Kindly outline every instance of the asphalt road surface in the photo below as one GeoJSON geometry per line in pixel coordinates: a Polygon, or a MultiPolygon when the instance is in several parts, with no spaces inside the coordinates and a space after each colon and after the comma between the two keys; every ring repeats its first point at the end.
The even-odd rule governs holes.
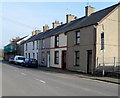
{"type": "Polygon", "coordinates": [[[102,82],[96,81],[80,78],[76,76],[65,74],[60,74],[56,72],[51,72],[47,71],[47,72],[40,69],[30,68],[20,67],[22,66],[6,63],[4,62],[2,65],[2,96],[118,96],[118,85],[116,84],[102,82]]]}

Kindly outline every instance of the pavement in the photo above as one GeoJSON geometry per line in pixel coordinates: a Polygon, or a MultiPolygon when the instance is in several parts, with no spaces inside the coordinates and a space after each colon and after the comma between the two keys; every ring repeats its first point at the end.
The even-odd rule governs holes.
{"type": "Polygon", "coordinates": [[[78,75],[78,73],[56,69],[48,68],[41,67],[37,69],[35,68],[28,68],[17,65],[6,63],[8,62],[3,62],[2,65],[2,96],[118,96],[118,84],[106,82],[95,80],[90,79],[86,78],[80,78],[83,76],[88,76],[86,75],[82,75],[81,73],[81,77],[76,75],[78,75]]]}
{"type": "Polygon", "coordinates": [[[55,72],[61,74],[65,74],[72,75],[82,78],[90,79],[95,80],[107,82],[111,83],[120,84],[120,79],[113,77],[99,76],[97,76],[93,75],[95,76],[92,75],[83,73],[71,71],[70,70],[66,70],[51,68],[43,67],[39,67],[40,70],[49,71],[54,73],[55,72]]]}

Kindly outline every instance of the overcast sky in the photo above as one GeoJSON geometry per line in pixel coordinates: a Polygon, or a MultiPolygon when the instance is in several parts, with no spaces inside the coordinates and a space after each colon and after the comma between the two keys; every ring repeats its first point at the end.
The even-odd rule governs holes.
{"type": "MultiPolygon", "coordinates": [[[[14,36],[18,36],[23,37],[27,35],[30,35],[33,30],[38,29],[42,30],[43,25],[48,24],[52,29],[52,21],[53,23],[56,19],[57,20],[64,23],[66,22],[66,14],[72,14],[78,17],[78,18],[84,16],[85,14],[85,6],[87,6],[88,5],[87,2],[21,2],[23,3],[15,2],[4,2],[0,3],[0,21],[0,27],[2,27],[2,30],[0,30],[0,38],[2,35],[2,45],[0,45],[0,49],[1,48],[5,45],[8,44],[10,39],[14,36]],[[2,4],[2,8],[1,7],[2,4]],[[1,10],[2,9],[2,12],[1,10]]],[[[112,5],[117,3],[119,2],[89,2],[89,5],[95,7],[96,11],[97,11],[112,5]]]]}

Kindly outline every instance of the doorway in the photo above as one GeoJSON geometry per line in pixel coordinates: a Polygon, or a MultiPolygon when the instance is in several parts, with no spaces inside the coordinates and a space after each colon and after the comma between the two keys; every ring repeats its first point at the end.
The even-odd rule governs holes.
{"type": "Polygon", "coordinates": [[[66,50],[65,50],[63,51],[62,52],[62,69],[66,69],[66,50]]]}
{"type": "Polygon", "coordinates": [[[48,50],[47,55],[47,67],[50,67],[50,52],[48,50]]]}
{"type": "Polygon", "coordinates": [[[91,72],[92,68],[92,50],[88,50],[87,53],[87,72],[89,75],[92,71],[91,72]]]}

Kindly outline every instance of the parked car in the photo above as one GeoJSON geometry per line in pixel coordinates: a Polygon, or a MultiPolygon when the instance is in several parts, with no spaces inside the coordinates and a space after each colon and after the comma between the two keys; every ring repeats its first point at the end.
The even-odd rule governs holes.
{"type": "Polygon", "coordinates": [[[10,57],[8,61],[10,62],[8,63],[14,63],[14,57],[10,57]]]}
{"type": "Polygon", "coordinates": [[[36,67],[37,69],[38,65],[38,61],[36,59],[32,58],[26,58],[25,61],[25,67],[36,67]]]}
{"type": "Polygon", "coordinates": [[[25,57],[23,56],[18,56],[18,55],[14,57],[14,63],[17,64],[23,65],[25,61],[25,57]]]}

